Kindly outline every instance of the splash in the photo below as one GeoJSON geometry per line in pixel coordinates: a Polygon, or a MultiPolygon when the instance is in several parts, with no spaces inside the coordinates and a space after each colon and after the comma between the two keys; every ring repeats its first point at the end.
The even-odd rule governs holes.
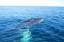
{"type": "Polygon", "coordinates": [[[24,42],[30,42],[31,34],[31,32],[29,31],[29,27],[25,27],[28,28],[28,29],[24,29],[22,34],[23,38],[19,41],[24,42]]]}
{"type": "Polygon", "coordinates": [[[22,42],[29,42],[29,40],[31,37],[30,36],[31,34],[29,30],[28,30],[24,32],[23,33],[23,37],[22,42]]]}

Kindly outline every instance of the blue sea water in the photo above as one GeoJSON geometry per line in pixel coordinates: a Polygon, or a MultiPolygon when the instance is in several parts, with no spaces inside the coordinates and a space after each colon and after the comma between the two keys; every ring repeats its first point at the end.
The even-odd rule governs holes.
{"type": "Polygon", "coordinates": [[[13,7],[9,6],[10,7],[6,6],[6,7],[1,6],[0,9],[0,42],[64,42],[64,7],[51,7],[39,6],[33,7],[35,6],[29,7],[31,6],[27,7],[29,6],[15,7],[17,6],[13,7]],[[18,29],[14,27],[18,26],[16,25],[22,21],[33,18],[37,18],[35,17],[41,17],[43,20],[41,23],[33,25],[30,27],[29,28],[31,29],[22,30],[24,29],[18,29]]]}

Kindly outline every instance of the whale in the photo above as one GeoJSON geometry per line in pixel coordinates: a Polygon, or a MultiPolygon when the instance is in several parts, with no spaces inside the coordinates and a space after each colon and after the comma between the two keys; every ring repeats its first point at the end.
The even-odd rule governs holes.
{"type": "Polygon", "coordinates": [[[41,18],[30,18],[32,19],[28,19],[24,21],[17,24],[16,28],[25,29],[26,29],[27,26],[29,26],[29,27],[36,24],[40,23],[44,20],[41,18]]]}

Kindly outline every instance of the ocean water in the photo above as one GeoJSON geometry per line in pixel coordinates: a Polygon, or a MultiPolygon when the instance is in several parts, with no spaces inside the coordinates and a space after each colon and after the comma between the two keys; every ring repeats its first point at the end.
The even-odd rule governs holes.
{"type": "Polygon", "coordinates": [[[64,7],[46,7],[41,6],[39,7],[40,6],[33,7],[35,6],[31,7],[24,7],[26,6],[20,7],[15,7],[17,6],[13,7],[7,7],[9,6],[5,7],[0,7],[0,42],[64,42],[64,7]],[[31,28],[29,29],[20,29],[15,27],[19,24],[17,23],[20,23],[22,21],[33,18],[37,18],[35,17],[40,17],[44,20],[42,22],[31,26],[25,28],[31,28]]]}

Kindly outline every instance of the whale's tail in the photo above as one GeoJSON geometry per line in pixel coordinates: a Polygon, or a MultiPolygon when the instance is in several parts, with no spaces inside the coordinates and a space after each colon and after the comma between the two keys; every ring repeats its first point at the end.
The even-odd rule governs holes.
{"type": "Polygon", "coordinates": [[[27,26],[29,26],[42,22],[44,20],[41,18],[31,18],[33,19],[29,19],[25,21],[23,21],[23,22],[18,24],[16,27],[17,28],[21,28],[21,29],[27,26]]]}

